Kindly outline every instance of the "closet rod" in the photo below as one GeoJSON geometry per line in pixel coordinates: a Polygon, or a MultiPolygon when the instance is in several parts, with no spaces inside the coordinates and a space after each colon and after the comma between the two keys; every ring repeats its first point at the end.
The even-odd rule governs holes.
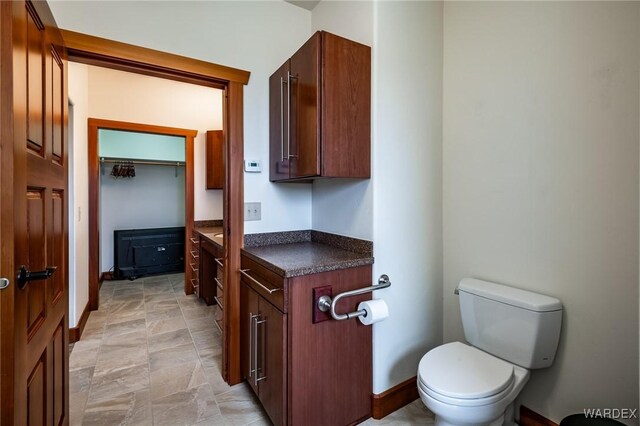
{"type": "Polygon", "coordinates": [[[120,158],[109,158],[101,157],[100,160],[101,163],[125,163],[145,165],[153,165],[181,167],[185,166],[185,162],[179,161],[173,161],[143,160],[136,160],[120,158]]]}

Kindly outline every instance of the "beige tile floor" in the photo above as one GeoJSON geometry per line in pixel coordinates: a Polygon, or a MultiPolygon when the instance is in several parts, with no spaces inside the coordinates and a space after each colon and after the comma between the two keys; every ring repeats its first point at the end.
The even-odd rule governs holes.
{"type": "MultiPolygon", "coordinates": [[[[208,306],[194,296],[186,296],[183,291],[184,274],[174,274],[139,279],[135,281],[105,281],[100,291],[100,309],[91,313],[80,341],[73,345],[70,357],[70,425],[171,425],[266,425],[270,423],[260,405],[249,388],[244,384],[229,387],[220,376],[221,350],[220,335],[212,322],[216,306],[208,306]]],[[[432,416],[419,400],[381,420],[368,420],[362,425],[400,425],[433,424],[432,416]]]]}

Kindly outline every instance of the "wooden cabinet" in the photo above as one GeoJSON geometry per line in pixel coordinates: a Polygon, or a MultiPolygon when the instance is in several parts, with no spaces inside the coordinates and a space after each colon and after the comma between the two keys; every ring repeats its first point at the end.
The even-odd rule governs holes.
{"type": "Polygon", "coordinates": [[[371,64],[369,47],[320,30],[315,34],[288,60],[270,77],[270,181],[308,181],[319,177],[370,178],[371,88],[371,64]]]}
{"type": "Polygon", "coordinates": [[[223,189],[224,178],[223,155],[223,130],[217,130],[215,131],[206,131],[206,189],[223,189]]]}
{"type": "Polygon", "coordinates": [[[216,304],[218,308],[215,313],[214,323],[222,334],[223,329],[224,307],[224,291],[223,276],[224,272],[223,261],[223,248],[201,237],[200,286],[199,289],[199,297],[203,299],[208,305],[216,304]]]}
{"type": "MultiPolygon", "coordinates": [[[[355,424],[369,417],[371,413],[372,369],[371,327],[365,326],[356,319],[341,321],[329,320],[314,322],[314,289],[334,294],[371,285],[371,265],[292,278],[283,278],[243,254],[241,261],[243,272],[241,276],[241,362],[244,376],[258,397],[274,425],[300,425],[335,426],[355,424]]],[[[370,294],[345,299],[339,306],[340,313],[355,310],[359,302],[372,298],[370,294]]]]}
{"type": "Polygon", "coordinates": [[[200,263],[200,236],[196,231],[192,231],[192,233],[187,244],[188,247],[187,252],[187,264],[185,267],[185,278],[186,282],[185,289],[185,294],[191,294],[195,293],[199,298],[199,281],[200,273],[199,275],[200,263]]]}
{"type": "Polygon", "coordinates": [[[218,308],[215,313],[214,322],[221,334],[224,328],[223,325],[224,311],[223,248],[220,246],[211,242],[194,231],[194,238],[191,239],[190,261],[190,265],[189,269],[194,277],[190,278],[194,292],[198,297],[203,299],[207,305],[217,304],[218,308]]]}
{"type": "Polygon", "coordinates": [[[256,292],[244,281],[241,285],[241,317],[246,319],[241,327],[242,337],[241,346],[244,354],[243,371],[245,378],[262,403],[269,416],[275,425],[286,424],[286,368],[286,315],[273,306],[256,292]]]}
{"type": "Polygon", "coordinates": [[[216,294],[214,298],[215,302],[218,306],[215,317],[215,324],[220,332],[223,334],[223,345],[227,344],[225,338],[223,331],[224,329],[224,281],[223,276],[224,272],[223,259],[223,248],[217,247],[216,256],[214,260],[216,267],[214,280],[216,287],[216,294]]]}
{"type": "Polygon", "coordinates": [[[200,245],[201,246],[200,255],[200,266],[199,270],[200,274],[199,281],[199,291],[198,296],[204,300],[208,306],[215,303],[215,299],[217,291],[217,284],[215,280],[217,276],[217,265],[215,261],[216,257],[216,247],[211,243],[203,238],[202,237],[200,245]]]}

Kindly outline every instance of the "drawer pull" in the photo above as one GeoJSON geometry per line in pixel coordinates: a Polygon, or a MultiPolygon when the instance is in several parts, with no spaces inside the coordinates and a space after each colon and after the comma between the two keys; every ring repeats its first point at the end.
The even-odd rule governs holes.
{"type": "Polygon", "coordinates": [[[197,272],[199,269],[194,267],[194,266],[195,265],[190,263],[190,266],[193,272],[197,272]]]}
{"type": "Polygon", "coordinates": [[[221,334],[223,333],[223,327],[221,325],[222,320],[214,320],[214,324],[221,334]]]}
{"type": "Polygon", "coordinates": [[[222,289],[224,288],[223,285],[223,283],[216,277],[214,277],[215,282],[216,282],[218,287],[222,289]]]}
{"type": "Polygon", "coordinates": [[[196,279],[190,279],[192,287],[195,290],[197,290],[199,286],[194,282],[198,280],[196,279]]]}
{"type": "Polygon", "coordinates": [[[214,258],[215,262],[222,268],[224,268],[224,266],[222,262],[223,258],[214,258]]]}
{"type": "Polygon", "coordinates": [[[199,252],[195,251],[190,251],[191,256],[195,259],[198,259],[199,257],[199,252]]]}
{"type": "Polygon", "coordinates": [[[194,238],[190,238],[190,241],[194,244],[199,244],[200,242],[200,241],[194,238]]]}
{"type": "Polygon", "coordinates": [[[278,291],[282,291],[282,288],[278,288],[270,289],[264,285],[248,274],[249,269],[243,269],[245,270],[240,270],[241,274],[243,275],[259,286],[265,291],[271,294],[278,291]]]}
{"type": "Polygon", "coordinates": [[[224,306],[221,300],[216,296],[214,296],[214,299],[216,303],[221,310],[224,310],[224,306]]]}

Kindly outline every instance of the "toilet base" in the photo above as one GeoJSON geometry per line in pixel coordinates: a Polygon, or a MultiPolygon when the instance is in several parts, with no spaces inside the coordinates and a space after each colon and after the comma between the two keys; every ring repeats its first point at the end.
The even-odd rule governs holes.
{"type": "Polygon", "coordinates": [[[506,409],[503,415],[492,421],[487,423],[453,423],[437,415],[435,417],[435,426],[518,426],[515,420],[515,403],[511,403],[506,409]]]}
{"type": "Polygon", "coordinates": [[[436,415],[435,420],[435,426],[508,426],[504,421],[504,416],[500,416],[499,418],[492,421],[488,423],[466,423],[462,424],[458,423],[453,423],[446,420],[441,417],[436,415]]]}

